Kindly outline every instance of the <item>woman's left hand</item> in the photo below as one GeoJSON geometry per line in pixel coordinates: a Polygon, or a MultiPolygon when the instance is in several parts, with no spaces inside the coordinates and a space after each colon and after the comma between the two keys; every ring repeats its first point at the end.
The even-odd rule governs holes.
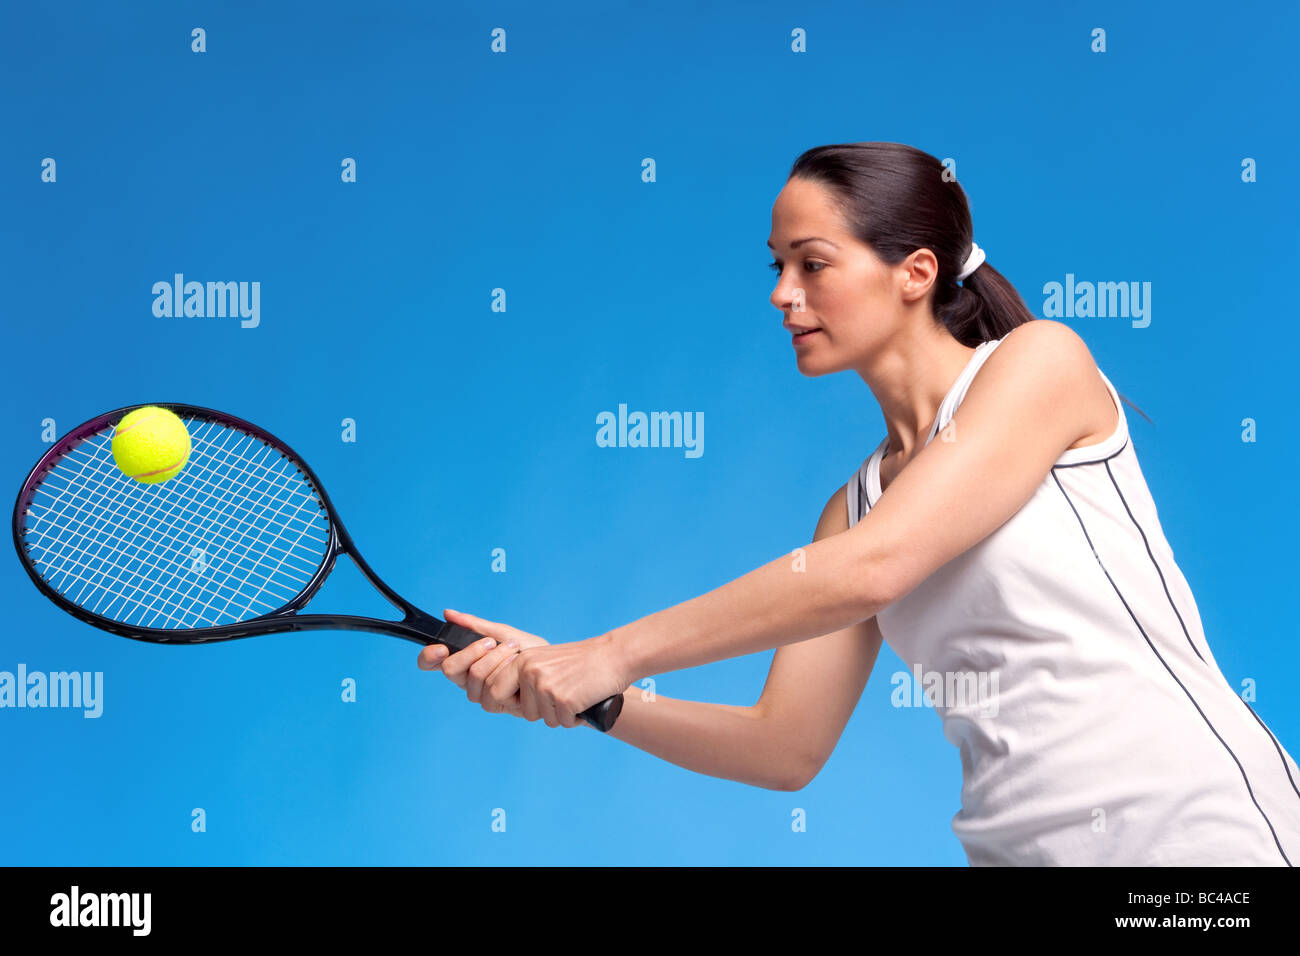
{"type": "Polygon", "coordinates": [[[627,664],[612,640],[606,635],[579,641],[521,649],[518,655],[495,671],[488,680],[491,695],[499,701],[518,693],[522,716],[531,721],[542,719],[550,726],[576,727],[583,722],[578,714],[614,695],[621,694],[636,678],[627,672],[627,664]]]}

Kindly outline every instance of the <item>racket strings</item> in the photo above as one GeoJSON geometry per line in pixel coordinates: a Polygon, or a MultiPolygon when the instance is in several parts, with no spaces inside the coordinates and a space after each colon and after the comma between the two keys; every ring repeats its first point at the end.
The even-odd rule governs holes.
{"type": "MultiPolygon", "coordinates": [[[[297,578],[294,580],[298,581],[299,585],[305,585],[309,579],[309,575],[304,578],[297,578]]],[[[258,613],[266,613],[266,611],[273,610],[273,607],[264,605],[258,613]]],[[[282,594],[279,604],[283,604],[283,602],[293,595],[291,594],[282,594]]],[[[273,544],[268,547],[268,554],[272,554],[274,550],[279,550],[273,544]]],[[[240,580],[240,585],[246,585],[248,582],[248,576],[247,574],[241,582],[240,580]]],[[[205,604],[204,609],[209,611],[213,610],[210,604],[205,604]]],[[[252,444],[253,441],[251,437],[247,437],[248,444],[252,444]]],[[[252,610],[251,605],[247,605],[243,610],[252,610]]],[[[219,550],[216,556],[220,560],[221,554],[219,550]]],[[[274,580],[273,576],[268,576],[267,580],[274,580]]],[[[279,562],[279,567],[283,567],[283,558],[280,564],[279,562]]],[[[221,528],[225,531],[229,531],[229,528],[221,528]]],[[[145,626],[153,626],[147,622],[146,622],[145,626]]],[[[191,586],[191,592],[187,592],[187,597],[192,591],[192,584],[191,586]]],[[[249,459],[242,459],[247,463],[249,459]]],[[[264,446],[263,452],[264,454],[266,450],[264,446]]],[[[243,534],[239,536],[243,536],[243,534]]],[[[287,551],[285,551],[286,555],[287,551]]]]}
{"type": "Polygon", "coordinates": [[[89,437],[68,450],[41,480],[28,504],[22,540],[35,571],[66,600],[97,615],[135,627],[185,629],[235,623],[280,609],[303,591],[325,560],[330,546],[329,519],[313,486],[292,460],[272,446],[240,430],[205,420],[187,420],[192,442],[190,461],[177,477],[156,485],[139,484],[118,471],[111,454],[111,428],[89,437]]]}
{"type": "MultiPolygon", "coordinates": [[[[137,510],[133,509],[128,515],[135,522],[134,526],[119,522],[119,528],[128,533],[137,533],[139,529],[139,522],[143,515],[137,510]]],[[[89,483],[90,490],[102,494],[107,494],[102,480],[94,480],[89,483]]],[[[106,506],[110,504],[122,504],[120,495],[116,497],[105,497],[98,504],[106,506]]],[[[58,517],[67,520],[66,503],[60,502],[55,503],[66,504],[63,509],[58,513],[58,517]]],[[[167,530],[174,537],[177,530],[174,520],[167,530]]],[[[175,517],[175,508],[174,504],[168,507],[168,515],[175,517]]],[[[92,508],[90,518],[98,517],[98,508],[92,508]]],[[[89,462],[83,462],[82,470],[79,477],[85,478],[85,465],[89,462]]],[[[85,527],[86,521],[77,521],[73,524],[80,527],[85,527]]],[[[75,461],[82,457],[77,455],[70,455],[69,458],[75,461]]],[[[299,578],[300,583],[306,583],[307,578],[299,578]]],[[[114,547],[109,550],[121,552],[120,548],[114,547]]],[[[63,557],[62,549],[55,557],[63,557]]],[[[117,517],[122,517],[120,510],[117,517]]],[[[196,457],[201,458],[202,452],[196,457]]],[[[78,596],[73,594],[74,600],[78,596]]],[[[147,552],[151,554],[156,552],[147,552]]]]}
{"type": "MultiPolygon", "coordinates": [[[[86,482],[90,491],[102,496],[97,503],[100,507],[92,508],[88,520],[74,521],[71,526],[85,537],[88,523],[98,520],[100,525],[89,536],[98,546],[99,557],[114,558],[113,567],[119,567],[131,548],[115,545],[105,548],[96,535],[104,531],[104,525],[117,528],[117,538],[123,541],[135,540],[141,561],[141,565],[134,576],[126,578],[107,569],[98,569],[118,587],[102,589],[97,603],[88,606],[97,613],[107,613],[110,617],[114,609],[111,605],[114,598],[121,598],[127,601],[137,598],[142,581],[151,580],[162,587],[155,588],[154,599],[144,606],[144,610],[167,613],[171,622],[177,624],[187,623],[184,618],[177,618],[173,612],[182,610],[188,603],[192,604],[194,596],[193,585],[200,582],[192,582],[190,590],[186,591],[187,601],[183,602],[177,597],[180,593],[177,588],[167,589],[172,582],[157,561],[159,543],[170,540],[176,540],[178,528],[176,501],[171,501],[162,511],[161,516],[172,518],[163,528],[151,529],[149,537],[142,540],[152,545],[146,548],[139,547],[141,542],[142,520],[147,515],[138,508],[129,509],[124,512],[122,508],[122,496],[107,497],[103,488],[105,472],[98,470],[95,479],[86,482]],[[109,514],[111,506],[116,506],[109,522],[103,521],[109,514]],[[109,606],[104,606],[104,598],[109,597],[109,606]]],[[[210,500],[214,486],[211,475],[205,477],[202,473],[204,454],[202,450],[204,435],[200,433],[196,444],[200,450],[195,456],[195,487],[200,491],[207,491],[206,498],[210,500]]],[[[228,574],[202,587],[200,592],[209,597],[220,592],[219,587],[222,583],[229,584],[228,574]]],[[[214,529],[192,520],[179,522],[184,529],[191,531],[191,535],[207,533],[214,529]]],[[[91,580],[79,575],[74,575],[82,580],[82,590],[69,596],[85,604],[84,590],[87,586],[106,583],[102,580],[91,580]]],[[[61,540],[61,547],[53,556],[67,561],[68,556],[68,545],[80,543],[74,536],[61,540]]],[[[85,482],[87,465],[97,461],[98,457],[85,458],[84,452],[78,456],[73,456],[73,461],[81,460],[80,478],[85,482]]],[[[57,514],[62,520],[67,521],[67,507],[69,496],[66,487],[58,503],[62,506],[57,514]]],[[[202,601],[201,616],[207,620],[214,620],[211,600],[202,601]]],[[[249,594],[250,601],[245,601],[243,605],[246,611],[259,602],[254,594],[249,594]]],[[[138,619],[130,622],[146,626],[157,624],[157,620],[138,619]]],[[[229,445],[212,442],[210,448],[226,450],[229,445]]],[[[175,577],[175,570],[184,566],[179,562],[173,561],[171,579],[175,577]]],[[[233,498],[237,503],[248,496],[236,494],[233,498]]],[[[231,526],[228,520],[222,526],[229,534],[231,526]]],[[[86,562],[76,560],[67,563],[86,566],[86,562]]],[[[267,606],[261,606],[260,613],[274,608],[267,606]]],[[[244,445],[252,444],[252,440],[245,437],[244,445]]],[[[215,558],[221,559],[222,555],[219,548],[215,558]]],[[[239,544],[239,539],[235,536],[232,543],[239,544]]],[[[283,511],[283,501],[277,511],[283,511]]],[[[274,546],[268,551],[274,554],[274,546]]]]}
{"type": "MultiPolygon", "coordinates": [[[[130,599],[138,595],[119,589],[123,587],[139,589],[142,580],[148,580],[147,567],[155,583],[161,586],[146,609],[156,611],[180,610],[184,605],[174,596],[180,592],[167,593],[168,578],[159,576],[163,571],[156,559],[158,553],[158,543],[176,537],[177,527],[175,501],[165,508],[165,515],[174,519],[157,533],[144,540],[151,542],[151,547],[143,548],[139,546],[141,542],[141,520],[145,515],[138,509],[122,510],[122,496],[110,497],[105,495],[102,471],[97,473],[96,479],[86,481],[87,465],[94,462],[95,458],[85,459],[84,452],[80,455],[72,456],[72,462],[80,461],[81,467],[78,475],[92,493],[99,493],[101,497],[86,519],[71,522],[72,529],[90,538],[97,545],[98,557],[114,558],[114,564],[120,566],[124,557],[128,560],[129,545],[110,544],[106,549],[96,536],[105,530],[105,526],[117,528],[117,536],[108,540],[128,542],[135,538],[142,566],[136,569],[139,573],[127,579],[106,568],[101,568],[105,576],[119,586],[117,593],[111,594],[116,589],[104,589],[100,594],[98,602],[88,606],[97,613],[112,612],[111,600],[116,597],[130,599]],[[87,527],[97,520],[100,525],[88,534],[87,527]],[[111,521],[103,522],[111,509],[113,513],[111,521]],[[105,597],[110,597],[110,606],[102,606],[105,597]],[[158,607],[161,599],[162,608],[158,607]]],[[[69,565],[87,566],[85,561],[69,560],[68,546],[80,543],[75,537],[59,538],[60,546],[51,556],[69,565]]],[[[76,575],[69,566],[67,570],[82,581],[82,590],[67,596],[84,603],[84,588],[90,585],[106,583],[76,575]]],[[[56,502],[60,507],[56,515],[60,520],[67,521],[69,497],[66,487],[56,502]]],[[[201,532],[208,530],[190,521],[188,530],[201,532]]],[[[211,480],[194,482],[200,488],[205,485],[211,488],[211,480]]],[[[205,594],[213,594],[213,588],[209,586],[202,589],[205,594]]],[[[209,614],[213,610],[209,601],[204,603],[209,614]]],[[[152,622],[140,619],[139,624],[146,626],[152,622]]],[[[187,593],[193,599],[193,588],[187,593]]],[[[173,615],[172,623],[180,623],[173,615]]],[[[202,452],[195,458],[202,459],[202,452]]]]}
{"type": "MultiPolygon", "coordinates": [[[[119,520],[116,523],[122,537],[126,538],[134,534],[138,535],[141,513],[137,510],[133,509],[125,515],[120,509],[121,497],[103,497],[98,504],[102,506],[118,505],[119,509],[116,516],[119,520]],[[123,516],[131,518],[132,522],[122,521],[123,516]]],[[[97,492],[103,495],[105,491],[102,481],[90,481],[89,486],[91,491],[97,492]]],[[[157,554],[156,547],[144,552],[141,556],[145,563],[149,563],[148,558],[157,554]]],[[[102,508],[91,508],[90,519],[101,517],[102,508]]],[[[108,549],[110,553],[120,555],[124,553],[123,548],[113,546],[108,549]]],[[[169,526],[167,530],[173,538],[177,530],[174,520],[169,526]]],[[[86,521],[79,521],[74,523],[75,530],[82,530],[86,525],[86,521]]],[[[54,556],[58,558],[67,557],[64,553],[65,548],[61,548],[54,556]]],[[[59,517],[67,520],[66,507],[59,512],[59,517]]],[[[83,461],[80,477],[84,479],[86,462],[83,461]]],[[[168,510],[168,515],[175,516],[175,509],[172,505],[168,510]]],[[[101,607],[97,605],[91,607],[96,612],[103,611],[101,607]]],[[[81,456],[68,456],[74,461],[78,460],[81,456]]],[[[79,593],[71,595],[74,600],[79,599],[79,593]]],[[[66,502],[61,501],[57,503],[66,505],[66,502]]],[[[164,579],[163,584],[167,583],[164,579]]]]}
{"type": "MultiPolygon", "coordinates": [[[[159,574],[160,570],[156,560],[149,559],[158,555],[158,542],[176,538],[178,530],[189,530],[193,535],[196,531],[200,534],[209,533],[212,529],[201,524],[196,526],[192,520],[179,522],[182,527],[178,528],[176,503],[173,501],[166,506],[161,517],[168,517],[172,519],[160,533],[152,535],[148,540],[153,542],[153,547],[142,549],[140,556],[143,560],[143,564],[151,566],[153,575],[159,574]]],[[[143,514],[139,509],[122,510],[122,501],[120,495],[114,498],[101,498],[100,505],[116,505],[113,524],[117,527],[122,538],[129,539],[133,536],[140,542],[140,537],[143,514]]],[[[182,605],[173,596],[166,593],[166,587],[171,583],[166,577],[160,578],[155,577],[156,582],[164,586],[157,596],[162,599],[165,608],[179,609],[182,605]]],[[[213,484],[210,476],[203,480],[202,472],[196,470],[197,479],[194,483],[198,491],[207,491],[207,498],[211,497],[213,484]]],[[[98,481],[89,482],[91,490],[103,495],[104,491],[101,471],[98,481]]],[[[223,581],[219,577],[213,584],[200,588],[203,594],[210,596],[216,591],[214,585],[220,585],[223,581]]],[[[113,546],[107,549],[110,555],[119,559],[126,549],[113,546]]],[[[104,513],[107,509],[102,507],[91,511],[91,519],[104,517],[104,513]]],[[[108,574],[120,584],[138,585],[138,581],[123,581],[120,575],[108,574]]],[[[196,455],[195,469],[201,469],[203,465],[203,450],[196,455]]],[[[106,608],[98,605],[91,605],[91,609],[97,612],[112,611],[111,607],[106,608]]],[[[210,601],[204,601],[204,608],[210,617],[213,609],[210,601]]],[[[159,610],[157,599],[148,606],[155,611],[159,610]]],[[[228,533],[232,530],[228,521],[222,527],[228,533]]],[[[186,594],[191,601],[194,596],[193,587],[186,594]]],[[[152,622],[145,620],[138,622],[143,626],[149,626],[152,622]]],[[[78,530],[84,530],[86,522],[79,522],[78,530]]],[[[226,449],[226,445],[219,446],[212,442],[211,447],[226,449]]],[[[219,561],[223,556],[219,549],[215,556],[219,561]]],[[[203,449],[202,440],[204,435],[200,434],[199,448],[203,449]]],[[[244,445],[251,444],[251,440],[245,436],[244,445]]],[[[245,496],[235,495],[236,503],[245,496]]],[[[78,594],[72,594],[73,599],[81,599],[78,594]]],[[[124,593],[119,596],[128,598],[132,595],[124,593]]],[[[82,475],[84,480],[85,462],[83,462],[82,475]]],[[[232,540],[238,545],[240,539],[236,537],[232,540]]],[[[261,607],[262,611],[274,609],[269,607],[261,607]]],[[[83,581],[83,588],[89,583],[97,583],[83,581]]],[[[60,513],[66,518],[66,509],[60,513]]],[[[300,582],[305,582],[306,578],[300,578],[300,582]]],[[[180,566],[174,563],[173,569],[180,566]]],[[[221,513],[214,510],[213,515],[221,513]]]]}

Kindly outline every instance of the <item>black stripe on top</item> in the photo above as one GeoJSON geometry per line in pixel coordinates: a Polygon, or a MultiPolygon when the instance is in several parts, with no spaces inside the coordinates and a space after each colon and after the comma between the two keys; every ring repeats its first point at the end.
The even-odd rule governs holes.
{"type": "MultiPolygon", "coordinates": [[[[1152,652],[1183,691],[1202,718],[1205,723],[1236,764],[1241,774],[1250,798],[1272,834],[1276,846],[1287,866],[1293,865],[1287,856],[1271,822],[1256,798],[1245,770],[1237,756],[1210,721],[1196,700],[1155,646],[1137,619],[1118,586],[1096,551],[1083,520],[1068,493],[1061,484],[1054,467],[1051,473],[1054,481],[1078,521],[1090,549],[1123,605],[1152,652]]],[[[1124,447],[1108,458],[1059,467],[1076,467],[1083,464],[1103,464],[1126,510],[1145,542],[1147,538],[1140,525],[1129,508],[1110,468],[1109,460],[1124,451],[1128,444],[1127,441],[1124,447]]],[[[1153,556],[1150,557],[1163,582],[1164,578],[1153,556]]],[[[1148,556],[1152,555],[1148,544],[1148,556]]],[[[1204,662],[1198,651],[1197,657],[1204,662]]],[[[1166,586],[1165,591],[1168,598],[1169,593],[1166,586]]]]}

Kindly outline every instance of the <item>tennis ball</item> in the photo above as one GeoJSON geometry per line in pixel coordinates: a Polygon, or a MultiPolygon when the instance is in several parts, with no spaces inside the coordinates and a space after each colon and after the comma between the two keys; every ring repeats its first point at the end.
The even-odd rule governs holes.
{"type": "Polygon", "coordinates": [[[111,445],[112,454],[119,469],[126,475],[141,483],[154,484],[168,480],[180,472],[186,464],[191,451],[191,439],[184,423],[173,411],[157,406],[146,406],[128,413],[116,425],[111,445]]]}

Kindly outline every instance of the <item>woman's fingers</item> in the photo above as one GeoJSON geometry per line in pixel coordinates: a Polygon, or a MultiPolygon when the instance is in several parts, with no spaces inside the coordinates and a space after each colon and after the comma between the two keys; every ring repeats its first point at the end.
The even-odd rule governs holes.
{"type": "Polygon", "coordinates": [[[544,719],[549,726],[578,727],[580,719],[537,694],[528,685],[522,694],[516,661],[521,650],[548,645],[544,638],[507,625],[448,608],[443,610],[447,620],[483,636],[462,650],[452,651],[440,645],[431,645],[420,652],[418,663],[423,670],[440,669],[447,678],[466,691],[468,699],[492,713],[508,713],[533,721],[544,719]]]}
{"type": "Polygon", "coordinates": [[[541,701],[543,718],[547,726],[552,728],[560,726],[559,718],[557,715],[556,707],[552,701],[543,698],[541,701]]]}
{"type": "Polygon", "coordinates": [[[417,665],[424,670],[442,669],[445,674],[462,688],[467,686],[469,668],[481,659],[484,653],[518,636],[533,637],[505,624],[491,621],[452,609],[445,609],[446,620],[474,631],[483,636],[462,650],[453,652],[444,645],[436,644],[424,648],[417,657],[417,665]]]}
{"type": "Polygon", "coordinates": [[[449,650],[445,645],[433,644],[427,646],[421,650],[417,658],[417,665],[420,669],[427,670],[438,669],[449,654],[449,650]]]}
{"type": "Polygon", "coordinates": [[[513,639],[488,651],[471,664],[466,674],[465,688],[469,701],[481,704],[493,712],[499,712],[501,701],[496,700],[489,694],[484,696],[484,683],[500,665],[518,653],[518,645],[513,639]],[[499,705],[494,707],[488,705],[499,705]]]}
{"type": "Polygon", "coordinates": [[[526,682],[519,682],[517,671],[518,665],[517,660],[510,668],[516,672],[515,680],[518,685],[518,692],[520,696],[520,703],[522,716],[529,721],[535,721],[541,718],[540,703],[532,685],[526,682]]]}
{"type": "Polygon", "coordinates": [[[520,689],[517,668],[518,654],[516,653],[501,666],[494,670],[485,683],[484,693],[486,697],[504,706],[510,712],[534,721],[536,716],[527,716],[519,693],[520,689]]]}
{"type": "MultiPolygon", "coordinates": [[[[478,660],[498,646],[496,640],[490,637],[477,640],[464,649],[445,656],[441,661],[440,669],[446,677],[462,689],[466,688],[468,679],[468,671],[478,660]]],[[[419,660],[421,668],[432,669],[424,666],[425,655],[432,653],[434,645],[421,651],[419,660]]]]}

